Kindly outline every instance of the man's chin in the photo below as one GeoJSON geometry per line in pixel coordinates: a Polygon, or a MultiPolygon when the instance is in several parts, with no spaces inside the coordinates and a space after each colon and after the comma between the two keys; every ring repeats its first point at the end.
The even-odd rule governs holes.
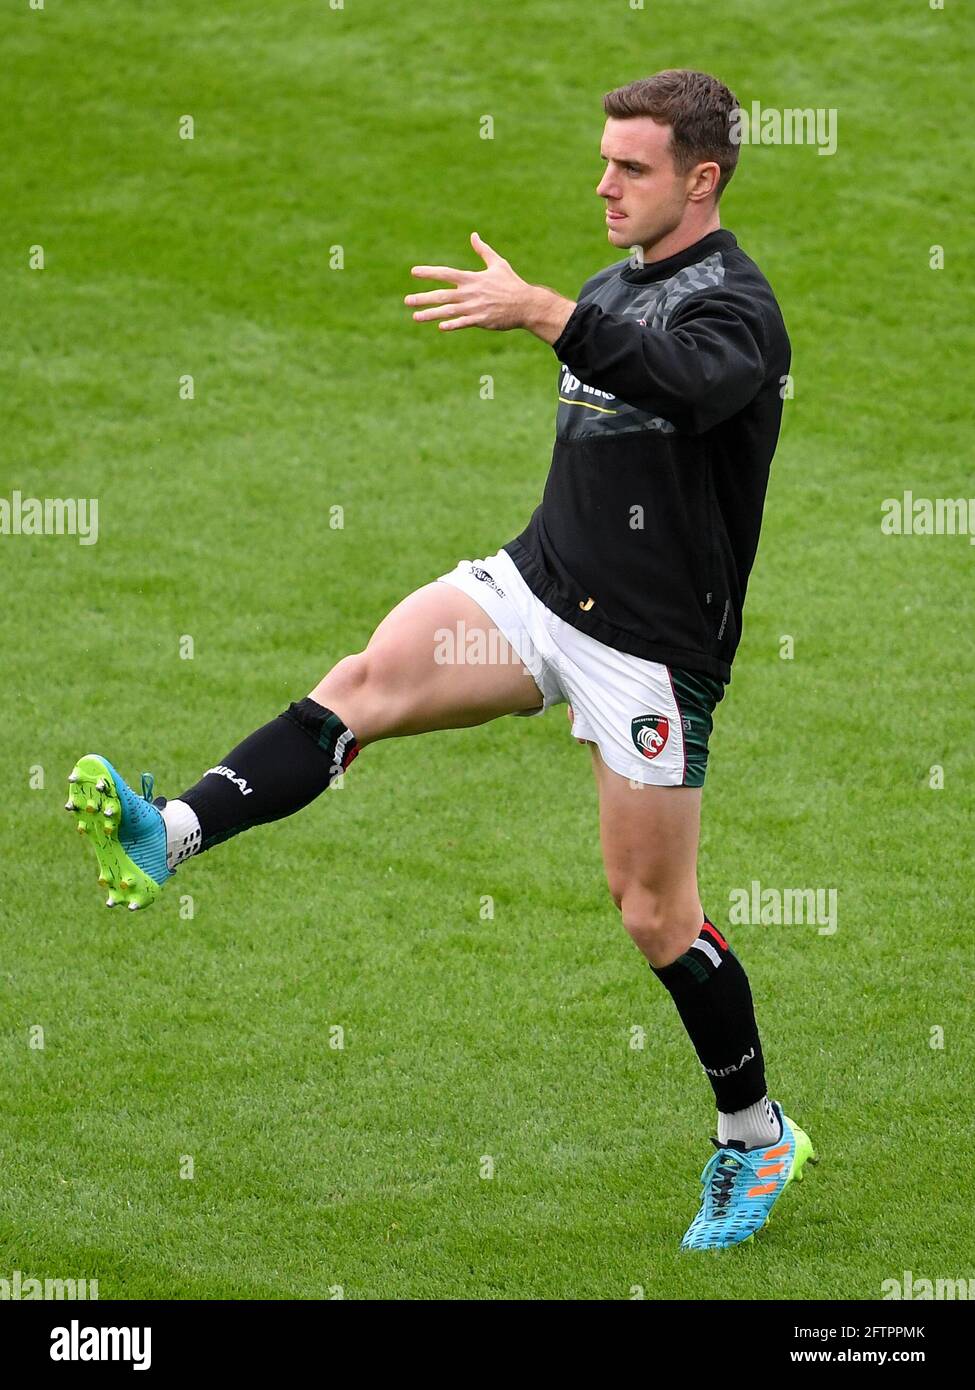
{"type": "Polygon", "coordinates": [[[633,244],[632,235],[623,230],[612,225],[607,225],[607,237],[611,244],[618,247],[629,246],[633,244]]]}

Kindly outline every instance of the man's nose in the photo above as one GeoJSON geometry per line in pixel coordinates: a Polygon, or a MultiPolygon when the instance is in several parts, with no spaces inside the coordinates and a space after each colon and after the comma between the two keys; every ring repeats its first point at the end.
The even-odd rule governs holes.
{"type": "Polygon", "coordinates": [[[596,190],[597,195],[604,197],[608,197],[613,196],[613,184],[608,175],[604,175],[601,179],[596,190]]]}

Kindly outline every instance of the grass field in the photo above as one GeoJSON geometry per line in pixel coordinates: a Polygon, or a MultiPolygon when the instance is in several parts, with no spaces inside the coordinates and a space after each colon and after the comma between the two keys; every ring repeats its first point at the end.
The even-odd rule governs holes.
{"type": "Polygon", "coordinates": [[[877,1298],[887,1277],[972,1277],[971,1082],[972,549],[965,536],[883,536],[883,498],[968,496],[972,489],[973,195],[963,160],[975,23],[960,3],[933,12],[924,0],[812,0],[778,7],[761,0],[456,4],[309,0],[48,4],[37,13],[25,1],[2,17],[8,120],[1,169],[4,416],[0,495],[99,498],[99,538],[0,536],[3,650],[0,1275],[98,1278],[101,1297],[204,1298],[617,1298],[877,1298]],[[838,109],[839,148],[747,147],[722,215],[777,288],[794,345],[794,376],[732,688],[718,712],[705,805],[701,894],[721,926],[735,886],[836,888],[839,926],[729,927],[755,992],[773,1093],[812,1135],[823,1160],[754,1245],[715,1259],[677,1255],[714,1125],[710,1092],[668,999],[625,936],[603,883],[588,755],[570,740],[563,712],[369,747],[337,790],[296,818],[240,837],[183,870],[151,913],[107,913],[61,805],[72,761],[93,748],[172,795],[364,642],[391,605],[462,558],[488,554],[520,531],[540,495],[552,442],[556,357],[528,334],[438,333],[402,307],[415,262],[475,263],[467,238],[475,228],[527,277],[569,293],[611,260],[595,189],[604,91],[667,65],[716,70],[746,103],[838,109]]]}

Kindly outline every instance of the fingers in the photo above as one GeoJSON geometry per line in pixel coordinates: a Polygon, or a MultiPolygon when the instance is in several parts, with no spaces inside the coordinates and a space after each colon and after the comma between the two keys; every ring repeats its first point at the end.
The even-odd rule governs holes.
{"type": "Polygon", "coordinates": [[[413,293],[405,296],[404,302],[408,305],[430,305],[448,303],[456,294],[456,288],[437,290],[419,293],[413,293]]]}
{"type": "Polygon", "coordinates": [[[405,304],[422,304],[432,306],[414,311],[412,316],[415,322],[446,320],[439,325],[443,330],[475,326],[481,322],[479,318],[465,311],[465,307],[457,301],[457,287],[451,290],[438,290],[405,296],[405,304]]]}
{"type": "Polygon", "coordinates": [[[447,303],[423,310],[414,312],[413,319],[418,322],[423,322],[432,320],[448,318],[463,313],[462,306],[454,302],[447,303]]]}
{"type": "Polygon", "coordinates": [[[444,280],[458,284],[473,276],[482,273],[477,271],[466,271],[443,266],[416,266],[411,269],[411,275],[417,278],[444,280]]]}
{"type": "Polygon", "coordinates": [[[496,263],[504,259],[492,247],[481,238],[477,232],[471,233],[471,244],[474,249],[488,265],[496,263]]]}
{"type": "MultiPolygon", "coordinates": [[[[445,266],[412,266],[411,275],[417,278],[452,282],[454,288],[409,294],[403,298],[407,306],[426,306],[412,314],[415,322],[442,320],[439,328],[447,330],[476,326],[489,327],[494,325],[488,322],[483,311],[474,314],[470,312],[470,306],[458,301],[470,297],[464,293],[472,282],[483,275],[484,271],[467,271],[445,266]]],[[[489,267],[499,264],[506,265],[502,257],[480,237],[475,231],[471,236],[471,245],[489,267]]]]}
{"type": "Polygon", "coordinates": [[[404,302],[408,305],[415,305],[419,304],[435,306],[414,312],[412,316],[415,322],[423,322],[462,314],[462,306],[456,302],[457,288],[448,290],[440,290],[408,295],[404,302]]]}

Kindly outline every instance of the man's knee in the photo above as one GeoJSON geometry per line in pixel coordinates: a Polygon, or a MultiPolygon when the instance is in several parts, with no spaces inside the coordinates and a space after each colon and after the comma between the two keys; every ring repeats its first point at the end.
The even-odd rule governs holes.
{"type": "Polygon", "coordinates": [[[311,698],[335,713],[351,728],[361,747],[374,740],[380,730],[376,720],[378,703],[374,695],[376,679],[375,662],[370,654],[359,652],[343,657],[322,679],[311,693],[311,698]]]}
{"type": "Polygon", "coordinates": [[[417,693],[404,678],[404,665],[402,657],[393,644],[380,644],[342,658],[318,684],[310,697],[339,715],[354,732],[361,746],[387,736],[408,720],[417,698],[417,693]]]}
{"type": "Polygon", "coordinates": [[[612,896],[621,913],[624,927],[638,948],[653,967],[660,968],[670,964],[689,948],[698,935],[701,923],[699,903],[692,901],[696,894],[675,895],[640,883],[609,886],[612,896]]]}
{"type": "Polygon", "coordinates": [[[369,678],[369,660],[364,651],[346,656],[336,663],[322,679],[311,693],[311,698],[320,703],[328,705],[328,698],[361,695],[366,688],[369,678]]]}

